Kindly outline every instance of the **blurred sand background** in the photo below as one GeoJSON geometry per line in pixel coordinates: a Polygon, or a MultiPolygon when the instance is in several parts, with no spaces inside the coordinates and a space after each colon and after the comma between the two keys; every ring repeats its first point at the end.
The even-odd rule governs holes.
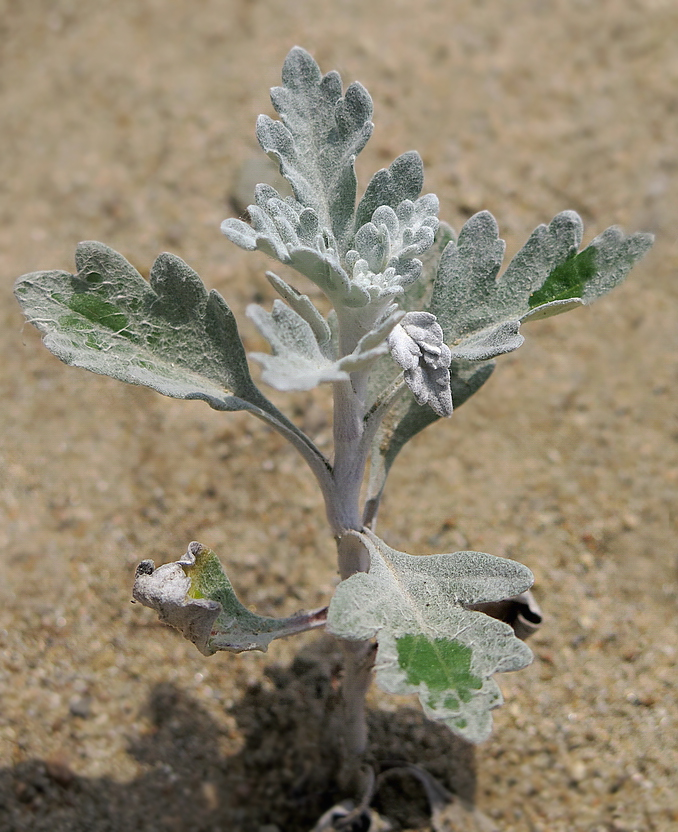
{"type": "MultiPolygon", "coordinates": [[[[238,172],[257,152],[253,122],[260,112],[272,113],[268,93],[292,44],[304,45],[327,70],[366,84],[375,102],[375,135],[359,159],[360,184],[406,149],[419,149],[426,166],[426,188],[440,195],[441,216],[457,228],[480,208],[494,212],[512,255],[535,226],[567,207],[581,212],[589,239],[611,224],[656,233],[657,245],[622,287],[593,307],[526,327],[527,342],[449,423],[435,425],[409,445],[392,472],[379,531],[392,546],[416,553],[471,548],[516,558],[532,568],[546,623],[531,643],[537,657],[530,669],[499,679],[507,700],[466,776],[469,751],[455,749],[445,729],[425,724],[415,702],[373,693],[374,758],[419,761],[446,783],[467,792],[503,832],[667,832],[678,827],[677,583],[678,363],[678,5],[670,0],[464,0],[289,2],[278,0],[0,0],[0,325],[2,405],[0,444],[0,828],[8,831],[304,832],[335,797],[316,738],[337,672],[315,636],[273,645],[267,655],[204,657],[145,609],[129,604],[134,566],[142,559],[175,560],[195,538],[218,551],[244,601],[267,615],[326,604],[335,581],[334,547],[311,476],[281,439],[244,414],[218,414],[200,402],[179,402],[64,366],[46,351],[11,297],[13,278],[36,269],[73,268],[73,249],[81,239],[98,239],[119,250],[145,274],[163,249],[177,253],[227,299],[241,321],[247,302],[272,300],[264,256],[244,254],[219,234],[238,172]]],[[[415,784],[402,782],[381,793],[379,809],[408,829],[428,830],[423,798],[415,784]]],[[[327,444],[330,436],[323,394],[288,401],[288,413],[327,444]]],[[[246,321],[241,332],[249,349],[259,342],[246,321]]]]}

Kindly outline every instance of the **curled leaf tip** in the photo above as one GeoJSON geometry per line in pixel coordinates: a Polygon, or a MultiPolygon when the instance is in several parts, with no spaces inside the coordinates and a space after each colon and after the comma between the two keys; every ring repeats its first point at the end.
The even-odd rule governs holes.
{"type": "Polygon", "coordinates": [[[265,652],[273,639],[291,635],[325,625],[327,608],[298,613],[283,619],[260,616],[247,609],[239,600],[217,556],[201,543],[195,541],[190,543],[185,554],[177,561],[156,568],[152,560],[144,560],[137,567],[133,592],[134,599],[158,612],[161,621],[177,629],[205,655],[209,656],[218,651],[240,652],[256,650],[265,652]]]}

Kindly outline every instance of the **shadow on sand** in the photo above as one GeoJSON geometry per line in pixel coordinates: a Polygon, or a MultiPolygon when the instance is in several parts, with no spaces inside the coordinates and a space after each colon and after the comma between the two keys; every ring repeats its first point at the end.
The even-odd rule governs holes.
{"type": "MultiPolygon", "coordinates": [[[[300,653],[289,667],[272,666],[266,673],[274,686],[254,686],[231,708],[245,742],[239,754],[225,757],[218,749],[221,729],[189,695],[172,685],[157,685],[144,706],[154,729],[130,745],[129,752],[146,770],[132,782],[119,783],[109,778],[81,778],[65,766],[38,759],[0,770],[0,829],[10,832],[235,832],[257,832],[262,826],[273,825],[283,832],[308,832],[323,811],[343,797],[336,781],[336,748],[328,734],[328,716],[337,705],[337,659],[331,642],[323,639],[300,653]]],[[[403,708],[394,713],[370,712],[370,754],[376,770],[395,761],[417,762],[451,790],[472,801],[475,788],[473,748],[454,737],[445,727],[428,722],[416,709],[403,708]]],[[[414,778],[392,778],[380,789],[375,808],[407,827],[426,826],[428,806],[422,789],[414,778]]]]}

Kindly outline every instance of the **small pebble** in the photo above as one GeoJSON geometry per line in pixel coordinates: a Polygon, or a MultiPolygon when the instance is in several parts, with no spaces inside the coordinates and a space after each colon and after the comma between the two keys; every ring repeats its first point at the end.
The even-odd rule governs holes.
{"type": "Polygon", "coordinates": [[[79,697],[71,700],[69,704],[69,711],[72,716],[87,720],[91,713],[91,698],[86,696],[84,697],[79,697]]]}

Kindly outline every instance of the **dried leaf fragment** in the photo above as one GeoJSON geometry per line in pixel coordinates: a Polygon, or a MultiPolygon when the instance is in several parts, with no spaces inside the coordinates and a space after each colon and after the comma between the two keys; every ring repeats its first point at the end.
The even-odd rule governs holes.
{"type": "Polygon", "coordinates": [[[266,652],[272,640],[325,625],[327,607],[281,619],[260,616],[247,609],[239,600],[216,555],[198,542],[192,542],[180,560],[155,568],[152,560],[144,560],[137,567],[133,592],[134,599],[157,611],[162,622],[176,628],[207,657],[218,651],[240,652],[256,650],[266,652]]]}

